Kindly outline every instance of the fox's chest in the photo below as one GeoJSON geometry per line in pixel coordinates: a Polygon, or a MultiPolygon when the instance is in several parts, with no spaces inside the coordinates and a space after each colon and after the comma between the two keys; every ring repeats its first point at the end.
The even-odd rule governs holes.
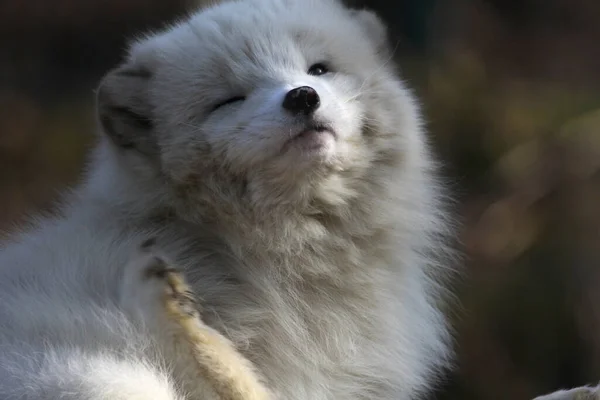
{"type": "Polygon", "coordinates": [[[375,373],[378,355],[371,350],[378,346],[377,339],[381,333],[377,328],[379,317],[374,302],[368,301],[364,294],[360,296],[312,287],[308,291],[295,288],[273,288],[267,292],[257,293],[249,297],[247,291],[232,292],[225,303],[213,305],[208,322],[227,335],[237,346],[240,351],[253,362],[272,390],[280,395],[276,398],[301,400],[352,399],[372,398],[374,392],[379,392],[383,383],[375,373]]]}

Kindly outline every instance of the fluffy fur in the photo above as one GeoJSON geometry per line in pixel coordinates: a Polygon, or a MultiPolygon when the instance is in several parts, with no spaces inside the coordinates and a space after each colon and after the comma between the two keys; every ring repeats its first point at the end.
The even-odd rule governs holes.
{"type": "Polygon", "coordinates": [[[219,399],[218,393],[199,379],[189,348],[173,345],[171,326],[161,317],[160,305],[145,296],[132,275],[130,258],[142,241],[155,235],[167,257],[182,267],[193,290],[202,299],[204,322],[227,337],[254,366],[276,398],[293,400],[358,399],[414,399],[429,389],[448,360],[448,331],[440,308],[446,271],[443,258],[447,229],[442,208],[443,201],[414,99],[394,72],[382,22],[369,11],[350,10],[333,0],[238,0],[208,8],[160,33],[149,35],[133,43],[123,64],[106,75],[98,91],[98,116],[103,131],[83,183],[68,198],[59,217],[44,218],[2,246],[0,265],[0,399],[219,399]],[[321,99],[315,112],[293,114],[281,106],[287,92],[299,86],[312,86],[321,99]]]}
{"type": "Polygon", "coordinates": [[[180,272],[170,263],[155,251],[150,239],[143,246],[139,255],[135,256],[126,269],[125,286],[124,291],[129,301],[122,302],[123,307],[135,313],[144,310],[148,310],[147,304],[159,301],[163,307],[158,306],[150,317],[142,315],[142,319],[162,317],[164,324],[168,324],[171,332],[171,344],[191,353],[186,373],[197,373],[193,390],[197,391],[201,384],[213,390],[220,400],[271,400],[271,395],[261,382],[251,363],[236,350],[233,344],[220,333],[205,324],[200,317],[200,309],[193,292],[180,272]]]}

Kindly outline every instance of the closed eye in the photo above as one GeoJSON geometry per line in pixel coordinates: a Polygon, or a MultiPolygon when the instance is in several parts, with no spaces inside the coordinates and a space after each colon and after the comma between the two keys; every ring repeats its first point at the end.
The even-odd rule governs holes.
{"type": "Polygon", "coordinates": [[[222,107],[236,102],[243,101],[247,98],[244,96],[237,96],[228,99],[217,104],[213,107],[213,111],[214,111],[222,107]]]}

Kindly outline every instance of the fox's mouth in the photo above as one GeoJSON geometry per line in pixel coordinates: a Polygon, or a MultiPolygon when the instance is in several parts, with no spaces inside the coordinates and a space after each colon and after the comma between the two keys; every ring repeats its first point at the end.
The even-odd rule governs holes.
{"type": "Polygon", "coordinates": [[[338,139],[336,133],[329,127],[324,124],[313,123],[308,125],[308,126],[301,130],[289,140],[295,140],[311,134],[328,134],[332,135],[334,139],[338,139]]]}
{"type": "Polygon", "coordinates": [[[317,123],[310,123],[305,126],[292,135],[286,142],[284,146],[284,151],[292,147],[296,147],[304,152],[311,152],[323,150],[331,146],[337,139],[337,135],[333,129],[325,124],[317,123]]]}

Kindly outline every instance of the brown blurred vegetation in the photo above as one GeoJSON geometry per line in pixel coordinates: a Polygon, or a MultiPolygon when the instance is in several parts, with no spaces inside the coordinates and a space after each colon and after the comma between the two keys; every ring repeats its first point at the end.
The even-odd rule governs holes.
{"type": "MultiPolygon", "coordinates": [[[[352,3],[369,5],[384,14],[398,43],[397,58],[408,81],[415,87],[422,102],[435,146],[444,161],[446,179],[457,199],[464,277],[456,287],[459,303],[451,313],[456,327],[458,367],[432,398],[443,399],[526,399],[559,387],[600,381],[600,138],[600,3],[596,0],[410,0],[401,1],[357,0],[352,3]]],[[[0,194],[0,229],[8,229],[29,211],[50,206],[61,188],[76,183],[94,132],[93,90],[102,73],[115,64],[123,52],[125,40],[136,32],[160,27],[190,6],[191,1],[53,0],[24,2],[16,0],[0,2],[0,194]]]]}

